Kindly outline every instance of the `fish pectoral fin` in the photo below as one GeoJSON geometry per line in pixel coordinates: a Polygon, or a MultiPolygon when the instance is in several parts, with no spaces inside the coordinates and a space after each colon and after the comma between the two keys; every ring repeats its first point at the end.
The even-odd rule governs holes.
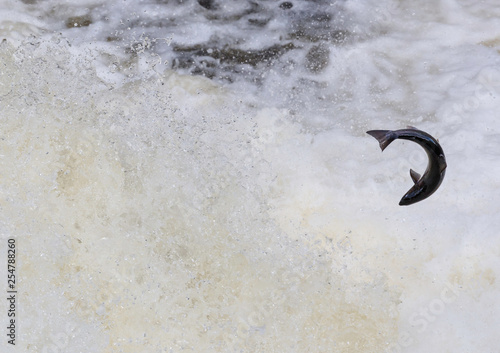
{"type": "Polygon", "coordinates": [[[420,178],[421,177],[420,174],[411,169],[410,170],[410,175],[414,183],[416,184],[420,178]]]}

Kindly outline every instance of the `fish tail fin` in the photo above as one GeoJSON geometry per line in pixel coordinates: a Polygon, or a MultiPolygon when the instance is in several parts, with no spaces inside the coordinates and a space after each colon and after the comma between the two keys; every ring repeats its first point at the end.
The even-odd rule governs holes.
{"type": "Polygon", "coordinates": [[[387,130],[371,130],[366,133],[372,136],[379,141],[379,144],[382,151],[397,137],[391,132],[393,131],[387,130]]]}

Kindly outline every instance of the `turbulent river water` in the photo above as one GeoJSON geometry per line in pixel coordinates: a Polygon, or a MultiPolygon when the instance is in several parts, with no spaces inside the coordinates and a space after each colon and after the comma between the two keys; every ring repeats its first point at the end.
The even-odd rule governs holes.
{"type": "Polygon", "coordinates": [[[7,298],[8,246],[16,241],[16,302],[0,302],[1,352],[333,352],[337,353],[499,352],[500,242],[500,122],[500,5],[494,0],[395,1],[135,0],[0,0],[0,282],[7,298]],[[438,137],[448,160],[447,174],[440,188],[432,197],[409,207],[398,206],[399,199],[412,185],[409,169],[422,173],[428,161],[425,152],[415,143],[395,141],[382,154],[376,141],[364,132],[374,129],[399,129],[411,125],[438,137]]]}

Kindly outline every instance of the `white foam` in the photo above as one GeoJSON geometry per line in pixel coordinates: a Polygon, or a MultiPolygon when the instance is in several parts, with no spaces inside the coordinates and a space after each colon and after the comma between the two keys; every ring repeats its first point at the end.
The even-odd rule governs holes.
{"type": "MultiPolygon", "coordinates": [[[[127,58],[113,43],[97,38],[102,29],[89,28],[80,43],[68,33],[21,41],[16,31],[0,49],[1,142],[0,171],[2,253],[6,253],[6,237],[15,236],[19,244],[19,350],[112,352],[191,351],[390,352],[495,352],[498,346],[494,317],[498,295],[499,209],[498,161],[500,137],[496,123],[500,90],[497,23],[495,2],[449,2],[387,6],[345,3],[345,23],[361,33],[355,44],[331,48],[330,65],[318,76],[301,69],[269,72],[263,86],[222,86],[205,78],[185,76],[163,69],[148,50],[127,58]],[[440,189],[429,199],[408,207],[398,207],[399,198],[411,187],[410,168],[423,172],[426,156],[418,145],[395,141],[382,154],[375,140],[363,132],[370,129],[397,129],[413,124],[439,138],[448,159],[447,175],[440,189]]],[[[239,3],[227,11],[240,12],[239,3]]],[[[6,302],[0,303],[0,312],[6,312],[6,302]]],[[[208,34],[210,23],[200,26],[208,34]]],[[[2,351],[9,349],[3,339],[2,351]]]]}

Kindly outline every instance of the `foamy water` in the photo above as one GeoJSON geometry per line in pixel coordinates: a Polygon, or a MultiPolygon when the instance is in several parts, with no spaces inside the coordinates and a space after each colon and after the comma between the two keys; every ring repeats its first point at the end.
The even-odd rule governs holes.
{"type": "Polygon", "coordinates": [[[495,1],[351,2],[200,1],[88,2],[26,1],[0,3],[0,76],[1,162],[0,175],[1,289],[7,297],[7,238],[17,239],[16,346],[7,343],[9,301],[0,301],[1,352],[451,352],[498,352],[499,295],[500,129],[496,114],[500,107],[500,7],[495,1]],[[413,125],[439,138],[449,165],[441,188],[428,199],[408,207],[397,206],[401,197],[412,185],[408,169],[424,172],[427,161],[424,150],[410,142],[395,141],[382,154],[376,141],[364,132],[371,129],[397,129],[413,125]]]}

